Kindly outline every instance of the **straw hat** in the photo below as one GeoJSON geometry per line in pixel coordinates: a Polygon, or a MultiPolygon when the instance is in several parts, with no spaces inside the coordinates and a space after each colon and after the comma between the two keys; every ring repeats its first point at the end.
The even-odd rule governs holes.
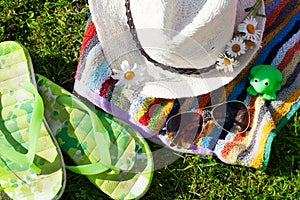
{"type": "Polygon", "coordinates": [[[93,0],[89,0],[90,8],[105,58],[111,70],[111,76],[116,82],[115,87],[125,90],[139,92],[147,96],[170,99],[196,96],[210,92],[223,86],[236,77],[247,65],[259,49],[265,22],[265,18],[255,14],[264,14],[264,3],[260,0],[93,0]]]}

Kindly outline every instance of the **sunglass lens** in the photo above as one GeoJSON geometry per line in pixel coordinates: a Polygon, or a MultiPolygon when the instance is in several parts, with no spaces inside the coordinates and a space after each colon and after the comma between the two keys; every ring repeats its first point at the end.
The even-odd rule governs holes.
{"type": "Polygon", "coordinates": [[[213,109],[212,114],[216,123],[224,129],[229,132],[235,133],[242,132],[246,131],[249,127],[250,115],[246,105],[241,102],[235,101],[231,102],[228,102],[224,104],[219,105],[213,109]]]}
{"type": "Polygon", "coordinates": [[[169,119],[166,125],[166,130],[172,142],[171,143],[172,146],[176,146],[180,147],[189,148],[197,139],[201,133],[202,132],[203,120],[202,116],[198,113],[194,112],[189,112],[191,113],[182,113],[174,116],[169,119]]]}

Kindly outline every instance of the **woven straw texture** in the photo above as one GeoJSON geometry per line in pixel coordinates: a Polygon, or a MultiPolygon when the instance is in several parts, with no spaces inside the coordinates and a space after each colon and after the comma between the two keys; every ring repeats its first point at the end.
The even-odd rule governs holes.
{"type": "MultiPolygon", "coordinates": [[[[95,27],[107,62],[111,69],[121,70],[121,64],[124,60],[128,60],[130,67],[137,63],[139,74],[143,74],[138,84],[132,84],[128,92],[139,92],[145,95],[162,98],[177,98],[198,96],[212,91],[228,83],[241,72],[259,48],[259,45],[254,45],[236,59],[239,63],[232,72],[226,73],[222,70],[217,70],[215,64],[220,56],[225,52],[227,43],[231,41],[233,34],[237,32],[238,26],[250,13],[244,10],[254,5],[256,0],[239,1],[235,0],[222,0],[208,1],[198,0],[182,1],[160,0],[147,0],[143,1],[135,0],[90,0],[89,5],[95,27]]],[[[265,18],[257,16],[257,30],[263,31],[265,22],[265,18]]],[[[262,5],[260,13],[264,14],[262,5]]],[[[261,33],[258,38],[261,39],[261,33]]]]}

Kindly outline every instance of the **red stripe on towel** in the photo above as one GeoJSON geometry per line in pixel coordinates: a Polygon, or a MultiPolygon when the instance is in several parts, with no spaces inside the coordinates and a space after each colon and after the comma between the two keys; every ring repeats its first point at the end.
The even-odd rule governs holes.
{"type": "Polygon", "coordinates": [[[281,11],[282,10],[284,9],[289,2],[289,0],[284,0],[286,1],[283,1],[275,8],[273,10],[267,18],[265,28],[266,29],[274,23],[275,23],[278,17],[278,15],[281,11]]]}
{"type": "Polygon", "coordinates": [[[82,43],[82,45],[80,51],[80,56],[79,61],[78,63],[76,72],[75,77],[76,78],[78,74],[78,70],[80,66],[82,57],[82,54],[86,46],[91,39],[96,33],[97,35],[96,29],[94,24],[91,19],[90,22],[88,26],[86,28],[82,43]]]}
{"type": "Polygon", "coordinates": [[[284,58],[278,66],[278,69],[281,71],[283,71],[289,64],[294,57],[295,54],[299,51],[300,51],[300,39],[294,46],[287,51],[285,56],[284,58]]]}
{"type": "Polygon", "coordinates": [[[150,110],[151,112],[151,107],[155,105],[159,104],[164,100],[161,98],[155,98],[155,100],[148,106],[147,110],[148,111],[144,113],[144,114],[139,120],[140,123],[145,126],[148,126],[151,119],[151,115],[150,110]]]}

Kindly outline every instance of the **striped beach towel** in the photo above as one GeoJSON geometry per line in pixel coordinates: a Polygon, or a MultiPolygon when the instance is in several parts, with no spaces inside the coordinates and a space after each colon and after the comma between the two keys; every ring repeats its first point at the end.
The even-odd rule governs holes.
{"type": "Polygon", "coordinates": [[[262,170],[266,168],[268,163],[272,142],[278,131],[297,110],[300,104],[300,0],[266,0],[265,4],[267,20],[262,43],[262,48],[237,78],[224,87],[210,93],[192,98],[166,99],[149,97],[138,94],[128,94],[116,91],[114,86],[116,81],[111,78],[111,72],[103,55],[102,50],[93,21],[93,16],[89,16],[81,48],[74,89],[76,93],[84,97],[105,111],[120,118],[134,127],[143,134],[143,136],[161,144],[168,144],[165,139],[167,136],[164,128],[167,120],[175,114],[211,105],[213,99],[236,100],[242,101],[248,106],[251,116],[251,130],[238,134],[224,134],[214,129],[209,133],[199,139],[192,149],[174,149],[179,151],[204,155],[210,154],[215,155],[225,163],[242,165],[262,170]],[[249,85],[250,68],[259,64],[266,64],[273,65],[283,73],[282,89],[277,93],[277,99],[273,101],[266,101],[260,96],[250,96],[246,90],[249,85]]]}

